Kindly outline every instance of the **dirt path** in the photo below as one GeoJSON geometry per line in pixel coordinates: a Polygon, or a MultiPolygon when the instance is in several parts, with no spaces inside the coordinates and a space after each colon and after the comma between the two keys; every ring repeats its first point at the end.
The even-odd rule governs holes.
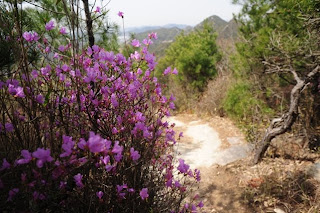
{"type": "Polygon", "coordinates": [[[211,118],[210,120],[198,119],[193,115],[185,114],[169,118],[170,123],[175,123],[175,130],[183,133],[184,137],[178,143],[176,151],[192,168],[205,167],[210,167],[214,165],[225,165],[245,157],[250,153],[251,147],[245,140],[244,137],[238,129],[229,120],[221,118],[211,118]]]}
{"type": "Polygon", "coordinates": [[[179,157],[183,158],[191,167],[200,169],[202,179],[198,191],[205,203],[205,212],[235,212],[239,213],[249,212],[240,202],[241,190],[239,190],[239,181],[232,172],[231,174],[225,165],[245,157],[249,154],[251,147],[247,144],[243,135],[234,125],[230,120],[218,117],[207,119],[203,118],[199,120],[195,115],[183,114],[169,118],[169,123],[175,123],[175,132],[183,132],[184,137],[178,143],[177,149],[175,150],[179,157]]]}
{"type": "MultiPolygon", "coordinates": [[[[311,212],[309,211],[304,211],[310,207],[304,208],[303,204],[297,202],[297,200],[286,200],[287,197],[281,197],[281,199],[274,194],[267,196],[262,192],[276,182],[276,186],[285,188],[287,183],[285,180],[292,180],[294,174],[309,174],[311,171],[315,179],[320,178],[320,161],[314,164],[311,162],[280,158],[266,158],[260,163],[256,165],[249,165],[247,156],[250,154],[252,148],[245,140],[244,136],[234,124],[229,119],[220,117],[206,118],[200,118],[194,115],[186,114],[182,114],[170,118],[168,122],[176,124],[174,128],[176,132],[183,132],[184,136],[178,143],[175,151],[178,158],[183,158],[191,167],[200,169],[201,173],[201,182],[196,190],[201,198],[205,202],[204,212],[235,213],[258,213],[271,212],[269,213],[289,212],[298,207],[304,209],[296,212],[311,212]],[[247,190],[255,193],[255,199],[251,200],[247,190]],[[289,205],[297,205],[292,207],[289,205]]],[[[294,183],[296,184],[299,179],[296,178],[294,183]]],[[[302,192],[295,191],[294,194],[302,192]]],[[[309,193],[316,193],[312,191],[309,193]]]]}

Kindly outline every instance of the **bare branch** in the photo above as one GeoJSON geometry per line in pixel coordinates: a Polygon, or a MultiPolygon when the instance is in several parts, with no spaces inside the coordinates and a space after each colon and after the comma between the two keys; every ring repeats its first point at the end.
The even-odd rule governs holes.
{"type": "Polygon", "coordinates": [[[297,83],[291,91],[290,102],[290,106],[289,111],[278,118],[273,119],[270,124],[270,125],[266,131],[265,135],[262,140],[257,143],[255,153],[253,159],[253,163],[258,163],[266,151],[272,139],[281,134],[285,133],[292,126],[296,119],[298,115],[298,106],[302,91],[304,90],[316,74],[320,72],[320,65],[317,65],[313,70],[309,72],[304,80],[299,77],[294,69],[290,70],[294,77],[297,83]]]}
{"type": "Polygon", "coordinates": [[[57,14],[66,16],[66,14],[61,12],[54,11],[47,8],[45,8],[30,1],[25,1],[25,2],[34,6],[42,9],[49,12],[57,14]]]}

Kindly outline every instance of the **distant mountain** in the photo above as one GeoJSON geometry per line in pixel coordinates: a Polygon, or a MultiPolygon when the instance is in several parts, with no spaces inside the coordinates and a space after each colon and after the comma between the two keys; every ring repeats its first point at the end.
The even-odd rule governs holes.
{"type": "Polygon", "coordinates": [[[177,24],[166,24],[168,25],[160,26],[146,26],[136,27],[132,27],[126,28],[126,32],[131,33],[140,33],[148,31],[151,31],[156,29],[169,28],[173,28],[184,29],[191,26],[187,25],[177,24]]]}
{"type": "MultiPolygon", "coordinates": [[[[163,56],[166,48],[173,42],[176,36],[180,34],[183,30],[181,28],[175,27],[167,28],[161,27],[161,28],[149,30],[144,32],[134,34],[134,37],[139,40],[141,41],[146,38],[147,38],[148,34],[152,32],[156,32],[157,34],[158,39],[156,40],[154,40],[154,42],[150,47],[149,51],[156,54],[157,58],[159,58],[163,56]]],[[[173,25],[169,25],[167,26],[171,26],[173,25]]]]}
{"type": "Polygon", "coordinates": [[[205,21],[208,21],[210,25],[211,24],[218,34],[218,40],[221,39],[226,39],[235,38],[237,37],[238,25],[234,19],[228,22],[220,18],[219,16],[214,15],[207,18],[203,21],[194,27],[197,28],[198,28],[202,26],[205,21]]]}
{"type": "Polygon", "coordinates": [[[197,25],[196,24],[195,29],[200,28],[204,23],[206,21],[213,26],[213,27],[218,33],[221,32],[222,29],[228,25],[228,22],[220,18],[219,16],[214,15],[212,16],[211,16],[207,18],[203,21],[197,25]]]}
{"type": "Polygon", "coordinates": [[[238,30],[239,26],[237,22],[233,19],[227,23],[227,25],[222,28],[218,32],[218,40],[221,39],[236,39],[238,36],[238,30]]]}
{"type": "Polygon", "coordinates": [[[176,24],[169,24],[162,26],[165,28],[177,28],[182,29],[182,30],[186,28],[191,27],[190,25],[176,24]]]}
{"type": "Polygon", "coordinates": [[[208,21],[213,27],[216,31],[218,33],[217,42],[219,46],[223,46],[222,48],[229,46],[233,46],[237,37],[238,25],[234,19],[228,22],[220,18],[219,16],[214,15],[207,18],[203,21],[194,27],[188,26],[189,25],[170,24],[163,26],[148,26],[133,28],[128,28],[126,32],[133,34],[135,38],[141,41],[148,36],[149,33],[153,32],[157,32],[158,40],[155,40],[153,45],[150,46],[150,52],[155,53],[158,59],[162,57],[165,53],[165,49],[172,43],[179,34],[183,31],[187,33],[195,29],[199,29],[203,25],[204,21],[208,21]]]}

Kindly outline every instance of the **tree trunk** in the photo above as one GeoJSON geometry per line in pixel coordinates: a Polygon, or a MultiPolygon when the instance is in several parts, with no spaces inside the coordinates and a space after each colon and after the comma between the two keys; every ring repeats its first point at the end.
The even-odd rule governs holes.
{"type": "Polygon", "coordinates": [[[93,46],[95,42],[94,40],[93,27],[93,23],[90,12],[89,7],[89,5],[88,0],[82,0],[83,4],[84,4],[84,8],[86,17],[86,24],[88,36],[89,42],[89,46],[91,47],[93,46]]]}
{"type": "Polygon", "coordinates": [[[264,136],[256,145],[256,147],[253,159],[253,163],[256,164],[261,160],[264,154],[268,148],[271,140],[277,136],[286,132],[291,128],[295,121],[298,115],[298,109],[299,101],[302,92],[320,69],[319,65],[311,71],[303,81],[300,78],[294,70],[291,71],[297,83],[291,91],[290,102],[290,106],[289,111],[278,118],[273,119],[264,136]]]}

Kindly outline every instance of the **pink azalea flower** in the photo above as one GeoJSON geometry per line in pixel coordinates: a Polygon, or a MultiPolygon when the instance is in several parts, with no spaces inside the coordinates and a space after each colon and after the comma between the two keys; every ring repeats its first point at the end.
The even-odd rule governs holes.
{"type": "Polygon", "coordinates": [[[179,134],[179,138],[182,137],[183,137],[183,132],[180,132],[179,134]]]}
{"type": "Polygon", "coordinates": [[[140,192],[141,193],[139,193],[142,200],[144,200],[149,197],[148,190],[147,188],[143,188],[140,192]]]}
{"type": "Polygon", "coordinates": [[[62,66],[62,70],[66,72],[71,69],[70,68],[67,64],[65,64],[62,66]]]}
{"type": "Polygon", "coordinates": [[[144,39],[143,41],[143,45],[144,43],[147,47],[148,46],[153,43],[151,40],[152,39],[144,39]]]}
{"type": "Polygon", "coordinates": [[[38,168],[42,168],[44,163],[46,162],[50,162],[54,160],[53,159],[50,155],[50,149],[47,149],[39,148],[34,152],[33,151],[32,156],[38,159],[36,164],[38,168]]]}
{"type": "Polygon", "coordinates": [[[115,186],[117,187],[117,192],[119,196],[119,197],[123,199],[124,198],[126,193],[121,191],[124,189],[127,189],[128,188],[126,184],[122,184],[124,185],[119,185],[115,186]]]}
{"type": "Polygon", "coordinates": [[[200,201],[198,205],[198,207],[202,208],[204,205],[202,201],[200,201]]]}
{"type": "Polygon", "coordinates": [[[27,176],[27,174],[26,173],[22,173],[21,175],[21,179],[22,183],[25,183],[27,176]]]}
{"type": "Polygon", "coordinates": [[[142,69],[140,68],[137,69],[137,74],[140,75],[143,73],[142,69]]]}
{"type": "Polygon", "coordinates": [[[38,103],[43,104],[44,103],[44,99],[42,95],[40,94],[35,97],[37,98],[35,98],[38,103]]]}
{"type": "Polygon", "coordinates": [[[135,47],[140,47],[140,43],[139,40],[135,39],[133,41],[132,39],[131,45],[135,47]]]}
{"type": "Polygon", "coordinates": [[[66,50],[65,46],[61,45],[58,47],[58,49],[59,51],[64,52],[66,50]]]}
{"type": "Polygon", "coordinates": [[[49,75],[51,71],[51,67],[52,66],[48,65],[47,66],[40,69],[42,75],[46,76],[50,76],[49,75]]]}
{"type": "Polygon", "coordinates": [[[100,51],[100,47],[96,45],[93,45],[92,48],[95,53],[98,53],[100,51]]]}
{"type": "Polygon", "coordinates": [[[87,50],[87,52],[86,52],[88,56],[91,56],[93,52],[92,51],[91,47],[88,47],[87,50]]]}
{"type": "Polygon", "coordinates": [[[96,193],[97,197],[100,199],[102,199],[103,194],[105,194],[101,191],[97,192],[96,193]]]}
{"type": "Polygon", "coordinates": [[[8,79],[6,82],[7,86],[11,85],[10,84],[14,86],[12,87],[17,87],[19,85],[19,81],[15,79],[8,79]]]}
{"type": "Polygon", "coordinates": [[[34,39],[32,39],[32,34],[29,32],[24,32],[23,35],[24,39],[29,42],[30,42],[34,39]]]}
{"type": "Polygon", "coordinates": [[[10,190],[8,194],[9,194],[7,201],[12,201],[12,199],[19,191],[19,189],[17,188],[12,188],[14,189],[10,190]]]}
{"type": "Polygon", "coordinates": [[[172,102],[169,103],[169,108],[171,109],[175,109],[175,104],[172,102]]]}
{"type": "Polygon", "coordinates": [[[17,164],[25,164],[29,163],[32,159],[32,157],[31,153],[27,150],[23,150],[22,149],[21,154],[23,158],[24,159],[19,159],[17,162],[17,164]]]}
{"type": "Polygon", "coordinates": [[[66,187],[67,183],[68,182],[62,181],[60,181],[59,189],[60,187],[60,189],[64,189],[66,187]]]}
{"type": "Polygon", "coordinates": [[[45,49],[45,53],[48,53],[52,50],[51,49],[48,45],[45,49]]]}
{"type": "MultiPolygon", "coordinates": [[[[71,85],[71,81],[67,80],[65,83],[65,85],[68,89],[71,85]]],[[[70,100],[71,100],[71,99],[70,98],[70,100]]]]}
{"type": "Polygon", "coordinates": [[[23,37],[26,41],[30,42],[39,40],[39,37],[37,33],[35,32],[25,32],[23,33],[23,37]]]}
{"type": "Polygon", "coordinates": [[[74,176],[74,179],[77,186],[81,188],[85,186],[83,184],[82,181],[83,174],[82,176],[79,172],[78,174],[74,176]]]}
{"type": "Polygon", "coordinates": [[[167,188],[168,187],[172,187],[172,185],[173,179],[171,178],[167,180],[166,183],[167,188]]]}
{"type": "Polygon", "coordinates": [[[16,97],[20,97],[21,98],[25,97],[25,95],[23,91],[23,88],[19,86],[15,86],[11,84],[9,84],[8,87],[8,92],[12,95],[16,97]]]}
{"type": "Polygon", "coordinates": [[[178,71],[175,67],[172,72],[172,74],[177,75],[178,73],[178,71]]]}
{"type": "Polygon", "coordinates": [[[164,70],[163,75],[168,75],[171,71],[171,67],[168,67],[164,70]]]}
{"type": "Polygon", "coordinates": [[[135,161],[139,159],[140,157],[140,156],[139,152],[134,150],[134,148],[130,148],[130,154],[133,161],[135,161]]]}
{"type": "Polygon", "coordinates": [[[195,213],[197,212],[197,209],[195,205],[193,203],[191,209],[192,211],[190,212],[195,213]]]}
{"type": "Polygon", "coordinates": [[[151,34],[148,34],[148,36],[151,40],[153,37],[156,41],[158,39],[157,34],[156,32],[152,32],[151,34]]]}
{"type": "Polygon", "coordinates": [[[6,169],[9,169],[10,168],[10,164],[7,162],[6,158],[3,159],[2,168],[1,166],[0,171],[2,171],[6,169]]]}
{"type": "Polygon", "coordinates": [[[63,34],[63,35],[67,33],[66,30],[66,28],[65,27],[61,27],[59,32],[61,33],[59,34],[63,34]]]}
{"type": "Polygon", "coordinates": [[[61,81],[65,81],[66,75],[65,75],[61,73],[59,75],[59,80],[61,81]]]}
{"type": "Polygon", "coordinates": [[[0,89],[2,89],[6,84],[2,81],[0,81],[0,89]]]}
{"type": "Polygon", "coordinates": [[[114,156],[116,161],[119,162],[121,161],[119,160],[121,160],[123,156],[122,157],[123,146],[119,146],[119,141],[116,141],[114,146],[112,150],[112,153],[117,154],[114,156]]]}
{"type": "Polygon", "coordinates": [[[110,172],[114,167],[115,166],[107,165],[106,164],[105,169],[108,171],[106,172],[110,172]]]}
{"type": "Polygon", "coordinates": [[[96,153],[102,152],[109,149],[111,145],[111,141],[104,139],[99,135],[94,133],[95,132],[90,132],[89,138],[87,144],[91,152],[96,153]]]}
{"type": "Polygon", "coordinates": [[[119,146],[119,141],[116,141],[114,146],[112,150],[112,153],[118,154],[122,153],[123,149],[123,146],[119,146]]]}
{"type": "Polygon", "coordinates": [[[6,123],[5,126],[5,130],[8,132],[13,132],[14,128],[12,123],[6,123]]]}
{"type": "Polygon", "coordinates": [[[59,59],[59,54],[57,53],[55,53],[53,58],[57,59],[58,57],[59,59]]]}
{"type": "Polygon", "coordinates": [[[87,142],[82,138],[80,138],[78,145],[79,148],[83,150],[84,150],[84,149],[87,144],[87,142]]]}
{"type": "Polygon", "coordinates": [[[22,87],[16,87],[16,92],[15,97],[20,97],[21,98],[25,97],[25,95],[22,87]]]}
{"type": "Polygon", "coordinates": [[[117,108],[119,105],[119,103],[118,103],[116,94],[113,93],[111,96],[111,102],[114,108],[117,108]]]}
{"type": "Polygon", "coordinates": [[[110,161],[110,156],[108,155],[104,157],[100,157],[101,162],[105,164],[106,166],[110,161]]]}
{"type": "Polygon", "coordinates": [[[189,165],[185,164],[184,160],[183,159],[179,159],[179,166],[176,168],[182,173],[187,173],[188,169],[189,169],[189,165]]]}
{"type": "Polygon", "coordinates": [[[75,142],[73,140],[72,142],[72,137],[67,136],[63,135],[62,138],[63,136],[63,141],[62,148],[65,152],[61,154],[60,153],[60,157],[67,157],[71,155],[73,147],[74,147],[75,142]]]}
{"type": "Polygon", "coordinates": [[[120,11],[118,12],[118,16],[123,18],[124,17],[124,13],[120,11]]]}
{"type": "Polygon", "coordinates": [[[201,170],[195,169],[195,177],[198,182],[201,180],[200,171],[201,170]]]}
{"type": "Polygon", "coordinates": [[[169,101],[175,101],[176,99],[173,95],[172,93],[169,99],[169,101]]]}
{"type": "Polygon", "coordinates": [[[93,12],[98,13],[102,12],[101,11],[101,8],[98,6],[97,6],[95,11],[93,12]]]}
{"type": "Polygon", "coordinates": [[[52,19],[51,22],[50,20],[47,24],[46,22],[45,28],[48,32],[49,31],[53,29],[55,27],[54,22],[52,19]]]}
{"type": "Polygon", "coordinates": [[[39,199],[39,192],[38,191],[34,191],[33,194],[33,200],[35,201],[39,199]]]}
{"type": "Polygon", "coordinates": [[[117,134],[118,132],[117,128],[115,127],[113,127],[112,130],[112,134],[117,134]]]}
{"type": "Polygon", "coordinates": [[[133,59],[139,60],[140,58],[140,54],[136,51],[133,53],[131,53],[130,57],[133,59]]]}
{"type": "Polygon", "coordinates": [[[37,33],[35,32],[33,32],[31,36],[32,40],[34,41],[38,41],[39,39],[39,37],[37,33]]]}

